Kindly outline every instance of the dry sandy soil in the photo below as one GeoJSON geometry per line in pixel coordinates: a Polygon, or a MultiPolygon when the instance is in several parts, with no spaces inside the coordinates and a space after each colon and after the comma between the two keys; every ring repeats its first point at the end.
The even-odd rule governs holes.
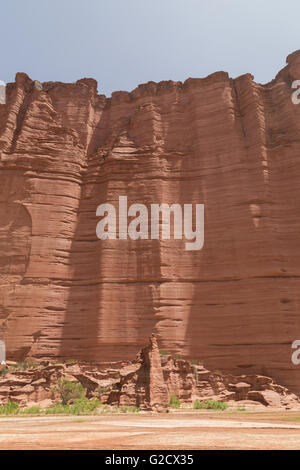
{"type": "Polygon", "coordinates": [[[143,414],[135,415],[67,416],[24,417],[0,417],[0,449],[99,449],[114,450],[149,449],[153,450],[170,449],[300,449],[300,413],[292,412],[206,412],[179,412],[166,415],[143,414]]]}

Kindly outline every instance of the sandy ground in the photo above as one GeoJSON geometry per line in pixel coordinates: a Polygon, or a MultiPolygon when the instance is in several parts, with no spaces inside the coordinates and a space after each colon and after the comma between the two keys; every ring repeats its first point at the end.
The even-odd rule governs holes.
{"type": "Polygon", "coordinates": [[[290,412],[263,412],[259,413],[225,412],[181,412],[164,415],[147,414],[131,415],[72,416],[22,417],[0,417],[0,449],[99,449],[114,450],[149,449],[153,450],[170,449],[300,449],[300,413],[290,412]]]}

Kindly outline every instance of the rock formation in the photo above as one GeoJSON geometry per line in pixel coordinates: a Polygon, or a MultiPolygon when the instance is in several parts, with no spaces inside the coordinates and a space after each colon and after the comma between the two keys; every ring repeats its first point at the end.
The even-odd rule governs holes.
{"type": "Polygon", "coordinates": [[[161,360],[156,338],[153,334],[150,339],[149,345],[142,349],[138,356],[135,370],[123,376],[119,382],[115,384],[114,390],[109,394],[107,402],[118,405],[134,405],[140,408],[147,410],[162,412],[167,410],[169,405],[169,395],[167,385],[164,380],[163,370],[161,364],[161,360]]]}
{"type": "Polygon", "coordinates": [[[102,366],[80,363],[53,363],[44,361],[34,364],[25,364],[9,363],[5,369],[0,370],[0,405],[10,401],[14,401],[25,407],[35,405],[45,407],[61,400],[59,394],[55,392],[57,381],[63,377],[72,382],[76,381],[81,383],[85,390],[86,397],[90,399],[96,398],[101,399],[102,403],[114,406],[135,406],[144,411],[165,412],[169,410],[170,396],[176,396],[180,401],[182,406],[191,407],[195,400],[205,401],[209,399],[226,402],[232,405],[253,405],[268,406],[284,409],[300,410],[300,399],[286,388],[277,384],[272,378],[256,375],[249,375],[237,376],[210,371],[199,365],[192,364],[188,361],[181,359],[176,359],[171,356],[161,356],[157,344],[156,338],[152,334],[149,344],[139,352],[135,361],[124,363],[112,363],[102,366]]]}
{"type": "Polygon", "coordinates": [[[233,374],[261,374],[269,376],[299,393],[299,370],[291,361],[291,343],[299,337],[300,273],[299,217],[300,195],[300,107],[291,102],[292,82],[300,78],[300,52],[288,56],[286,67],[268,85],[257,84],[249,73],[232,80],[226,72],[218,72],[201,79],[188,79],[184,83],[168,81],[141,85],[132,92],[115,92],[110,99],[97,94],[97,83],[92,79],[83,79],[71,84],[55,82],[40,83],[21,73],[17,74],[15,82],[7,85],[6,104],[0,104],[0,337],[5,340],[8,359],[61,357],[94,362],[132,360],[153,331],[158,335],[160,347],[191,359],[201,359],[209,369],[220,369],[233,374]],[[202,251],[184,251],[184,240],[99,240],[96,236],[96,207],[102,203],[116,203],[120,195],[127,195],[129,203],[205,203],[205,242],[202,251]]]}

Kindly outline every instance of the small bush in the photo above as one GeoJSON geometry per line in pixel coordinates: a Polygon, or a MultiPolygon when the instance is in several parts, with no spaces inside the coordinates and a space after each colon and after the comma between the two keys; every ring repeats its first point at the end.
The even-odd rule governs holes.
{"type": "Polygon", "coordinates": [[[180,404],[180,400],[174,395],[171,395],[170,397],[170,401],[169,403],[171,408],[176,408],[176,409],[180,408],[181,402],[180,404]]]}
{"type": "Polygon", "coordinates": [[[10,401],[6,403],[7,404],[1,406],[0,409],[0,414],[5,415],[15,415],[19,413],[20,409],[18,403],[11,401],[10,401]]]}
{"type": "Polygon", "coordinates": [[[69,407],[69,413],[71,414],[78,415],[83,414],[86,409],[86,407],[85,400],[88,400],[86,399],[77,399],[79,400],[75,400],[75,402],[71,405],[69,407]]]}
{"type": "Polygon", "coordinates": [[[87,408],[91,411],[93,411],[102,405],[101,401],[98,399],[94,399],[90,400],[87,400],[87,408]]]}
{"type": "Polygon", "coordinates": [[[195,400],[193,406],[194,409],[211,409],[225,411],[223,410],[227,409],[228,405],[227,403],[214,400],[210,399],[203,401],[199,400],[195,400]]]}
{"type": "Polygon", "coordinates": [[[161,350],[159,351],[161,356],[166,356],[170,355],[170,352],[166,350],[161,350]]]}
{"type": "Polygon", "coordinates": [[[57,383],[53,390],[54,392],[58,392],[60,396],[62,404],[62,405],[66,405],[71,401],[72,401],[83,398],[84,396],[84,389],[82,385],[78,382],[72,382],[68,380],[65,378],[60,378],[57,383]]]}
{"type": "Polygon", "coordinates": [[[204,402],[200,401],[202,400],[196,399],[193,404],[193,408],[196,409],[202,409],[206,407],[203,406],[204,402]]]}
{"type": "Polygon", "coordinates": [[[57,403],[46,408],[45,410],[45,414],[70,414],[70,405],[64,405],[60,403],[57,403]]]}
{"type": "Polygon", "coordinates": [[[137,406],[134,405],[130,407],[130,412],[133,413],[138,413],[142,410],[137,406]]]}
{"type": "Polygon", "coordinates": [[[69,413],[72,414],[76,415],[85,414],[90,414],[94,412],[97,408],[101,406],[101,401],[97,399],[89,400],[85,397],[75,400],[74,404],[69,407],[69,413]]]}
{"type": "Polygon", "coordinates": [[[36,405],[29,408],[26,408],[22,410],[22,413],[27,414],[40,414],[42,411],[40,407],[41,406],[36,405]]]}

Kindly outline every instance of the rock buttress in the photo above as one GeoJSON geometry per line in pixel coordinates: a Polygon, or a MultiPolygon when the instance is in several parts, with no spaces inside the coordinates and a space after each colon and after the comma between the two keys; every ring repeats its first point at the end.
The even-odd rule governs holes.
{"type": "Polygon", "coordinates": [[[299,77],[299,52],[289,56],[287,66],[267,85],[256,84],[249,73],[233,80],[221,71],[202,79],[188,79],[184,83],[171,81],[141,85],[131,93],[115,92],[110,99],[98,94],[95,80],[85,79],[69,84],[47,82],[38,85],[24,74],[17,74],[15,83],[7,85],[7,104],[0,106],[0,247],[1,251],[0,288],[0,336],[6,341],[8,358],[20,360],[29,357],[59,357],[99,361],[132,359],[153,330],[157,333],[163,348],[193,359],[201,359],[207,367],[235,373],[262,373],[299,392],[298,369],[291,362],[291,344],[299,335],[300,278],[299,217],[300,195],[300,108],[291,102],[291,82],[299,77]],[[98,240],[96,236],[96,209],[99,204],[109,202],[116,204],[121,195],[127,195],[129,203],[142,203],[149,207],[151,203],[205,203],[205,247],[199,252],[184,251],[185,240],[98,240]]]}

